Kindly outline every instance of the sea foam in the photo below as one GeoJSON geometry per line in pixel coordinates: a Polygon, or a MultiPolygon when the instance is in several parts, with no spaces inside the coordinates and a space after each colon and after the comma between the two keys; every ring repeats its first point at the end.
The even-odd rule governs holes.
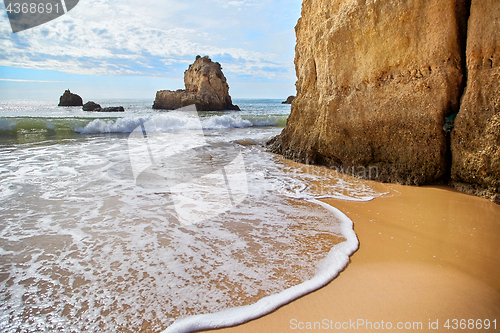
{"type": "Polygon", "coordinates": [[[318,270],[315,276],[311,279],[273,295],[264,298],[251,305],[232,308],[217,313],[197,315],[181,319],[175,322],[162,333],[179,332],[188,332],[234,326],[260,317],[273,311],[279,307],[320,288],[326,285],[333,279],[345,268],[349,261],[349,257],[359,248],[359,242],[353,228],[353,222],[344,214],[336,208],[316,199],[308,199],[309,201],[321,206],[328,210],[340,221],[342,234],[347,240],[334,246],[327,255],[318,265],[318,270]]]}
{"type": "Polygon", "coordinates": [[[334,171],[322,167],[306,166],[290,162],[273,164],[268,155],[260,157],[266,161],[259,161],[268,167],[248,181],[255,184],[259,182],[259,178],[268,180],[268,189],[288,197],[312,203],[329,211],[332,216],[340,222],[339,232],[346,240],[333,246],[325,257],[317,263],[315,274],[312,278],[275,294],[263,298],[251,305],[236,307],[215,313],[197,315],[179,319],[166,329],[162,333],[179,332],[187,332],[212,329],[238,325],[260,317],[273,311],[279,307],[287,303],[324,286],[334,279],[346,266],[349,262],[349,258],[359,247],[358,239],[353,229],[353,222],[346,215],[336,208],[319,199],[329,198],[352,201],[370,201],[386,193],[376,191],[363,182],[340,175],[334,171]]]}
{"type": "MultiPolygon", "coordinates": [[[[193,124],[193,119],[186,118],[186,116],[175,112],[153,115],[98,118],[93,119],[89,117],[85,118],[60,118],[38,117],[0,117],[0,131],[27,131],[32,132],[38,130],[44,130],[54,131],[66,129],[81,134],[131,133],[136,128],[149,121],[157,124],[156,130],[161,131],[170,131],[180,129],[188,130],[197,128],[193,124]]],[[[286,120],[286,116],[274,115],[232,115],[208,115],[202,117],[202,124],[204,129],[221,129],[274,126],[282,123],[286,120]]]]}
{"type": "Polygon", "coordinates": [[[359,200],[378,196],[360,182],[339,177],[334,172],[314,167],[303,169],[266,153],[258,146],[241,146],[246,167],[249,190],[248,198],[231,211],[195,225],[183,226],[176,222],[175,210],[167,190],[136,187],[126,152],[125,138],[90,137],[69,144],[49,145],[26,145],[1,155],[0,186],[2,199],[0,246],[5,251],[3,268],[10,275],[1,282],[0,323],[5,332],[14,332],[20,327],[25,332],[63,330],[68,327],[78,332],[138,331],[145,323],[157,331],[167,328],[172,331],[231,325],[257,317],[330,281],[346,264],[349,256],[357,247],[357,240],[352,229],[352,222],[335,209],[312,198],[322,195],[343,193],[359,200]],[[328,189],[311,184],[326,178],[332,184],[328,189]],[[34,315],[37,321],[35,326],[29,321],[34,315]],[[297,195],[308,198],[297,200],[297,195]],[[24,313],[35,314],[27,318],[24,313]]]}
{"type": "MultiPolygon", "coordinates": [[[[148,189],[136,185],[126,135],[106,135],[110,133],[129,133],[147,121],[148,133],[196,129],[195,119],[173,112],[152,113],[145,109],[119,116],[97,115],[84,116],[79,109],[51,109],[49,116],[38,116],[35,106],[29,116],[21,117],[18,111],[3,119],[8,138],[48,132],[45,142],[26,140],[18,144],[7,144],[0,147],[0,236],[1,270],[6,273],[0,282],[0,326],[4,332],[72,331],[77,332],[116,332],[139,331],[145,327],[154,331],[177,331],[233,325],[262,315],[283,304],[327,283],[347,264],[349,255],[359,246],[351,222],[345,215],[316,198],[330,197],[348,200],[369,200],[381,194],[366,183],[321,167],[296,164],[265,152],[259,145],[239,145],[247,173],[248,196],[231,210],[193,225],[182,225],[179,221],[169,187],[148,189]],[[77,133],[61,141],[59,131],[77,133]],[[55,117],[59,113],[69,114],[64,118],[55,117]]],[[[200,118],[207,141],[260,143],[279,133],[286,116],[278,114],[260,114],[232,113],[201,113],[200,118]]],[[[209,168],[211,158],[200,161],[209,168]]],[[[187,173],[194,165],[186,165],[187,173]]]]}
{"type": "MultiPolygon", "coordinates": [[[[155,130],[160,131],[169,131],[179,129],[190,129],[197,130],[197,127],[193,120],[181,113],[173,112],[155,115],[149,117],[125,117],[112,120],[100,119],[96,119],[92,121],[83,128],[75,130],[80,133],[129,133],[142,124],[149,122],[157,125],[155,130]]],[[[204,129],[242,128],[256,126],[276,126],[284,116],[278,116],[270,115],[266,116],[258,115],[251,115],[241,116],[232,114],[230,115],[215,115],[205,116],[201,118],[201,122],[204,129]]]]}

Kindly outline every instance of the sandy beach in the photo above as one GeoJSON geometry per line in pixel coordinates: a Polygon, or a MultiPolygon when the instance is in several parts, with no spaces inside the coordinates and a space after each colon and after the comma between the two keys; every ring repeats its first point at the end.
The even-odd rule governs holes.
{"type": "Polygon", "coordinates": [[[500,207],[487,200],[463,194],[447,187],[411,187],[395,185],[384,185],[390,194],[365,203],[334,200],[327,201],[342,211],[353,220],[355,230],[360,242],[360,248],[351,258],[351,262],[345,270],[328,285],[285,306],[264,317],[239,326],[220,330],[226,332],[348,331],[378,331],[391,328],[396,331],[428,331],[497,332],[500,326],[500,249],[498,245],[500,234],[500,207]]]}

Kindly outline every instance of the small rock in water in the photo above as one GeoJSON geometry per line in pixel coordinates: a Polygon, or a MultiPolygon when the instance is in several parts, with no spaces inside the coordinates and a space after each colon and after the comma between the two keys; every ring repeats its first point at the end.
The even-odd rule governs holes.
{"type": "Polygon", "coordinates": [[[292,103],[295,98],[295,96],[291,95],[293,96],[289,96],[286,100],[287,101],[282,102],[282,104],[292,104],[292,103]]]}
{"type": "Polygon", "coordinates": [[[119,107],[107,107],[101,110],[100,112],[123,112],[125,111],[123,107],[121,106],[117,106],[119,107]]]}
{"type": "Polygon", "coordinates": [[[83,107],[84,112],[85,111],[102,112],[123,112],[125,111],[123,106],[113,107],[107,107],[103,108],[98,104],[92,101],[88,101],[83,107]]]}
{"type": "Polygon", "coordinates": [[[85,103],[85,105],[83,105],[83,110],[86,111],[101,111],[101,106],[98,104],[92,101],[88,101],[90,102],[85,103]]]}
{"type": "Polygon", "coordinates": [[[64,94],[60,97],[60,101],[58,105],[59,106],[66,106],[64,107],[73,106],[83,106],[83,101],[81,97],[79,95],[71,93],[69,89],[64,92],[64,94]]]}

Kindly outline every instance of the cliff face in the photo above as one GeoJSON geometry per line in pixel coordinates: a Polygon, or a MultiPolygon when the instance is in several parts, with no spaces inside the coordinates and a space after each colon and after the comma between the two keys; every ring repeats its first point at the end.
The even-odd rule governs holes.
{"type": "Polygon", "coordinates": [[[379,173],[377,180],[411,184],[426,184],[441,180],[452,180],[457,189],[487,197],[500,204],[500,1],[496,0],[303,0],[302,16],[296,27],[297,41],[295,62],[297,77],[297,97],[292,104],[292,111],[286,127],[281,135],[269,141],[269,150],[301,162],[319,164],[346,170],[362,167],[369,168],[378,167],[379,173]]]}
{"type": "Polygon", "coordinates": [[[170,91],[168,90],[158,91],[156,97],[153,107],[155,109],[166,109],[171,110],[194,104],[196,104],[198,111],[240,110],[237,106],[233,105],[229,92],[229,87],[226,79],[218,62],[212,62],[210,58],[197,56],[196,60],[185,72],[184,76],[185,90],[170,91]]]}
{"type": "Polygon", "coordinates": [[[295,63],[297,78],[297,97],[292,104],[292,111],[286,127],[280,136],[273,140],[270,149],[296,161],[339,167],[379,167],[379,180],[410,184],[425,184],[445,176],[447,163],[446,134],[443,130],[445,117],[458,111],[462,87],[462,61],[460,40],[464,31],[465,21],[461,17],[465,1],[445,0],[401,0],[397,1],[349,0],[304,0],[301,17],[296,27],[297,42],[295,63]]]}
{"type": "Polygon", "coordinates": [[[500,0],[473,0],[471,7],[467,43],[467,59],[468,81],[466,90],[459,113],[455,121],[455,127],[452,133],[452,154],[453,158],[452,171],[452,178],[456,183],[457,187],[468,192],[489,197],[496,202],[500,203],[499,189],[500,185],[500,0]]]}

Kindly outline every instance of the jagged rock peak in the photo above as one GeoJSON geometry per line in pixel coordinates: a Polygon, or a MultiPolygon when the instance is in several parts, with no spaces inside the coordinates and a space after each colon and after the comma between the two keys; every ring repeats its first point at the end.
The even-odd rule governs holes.
{"type": "Polygon", "coordinates": [[[240,110],[237,106],[232,104],[231,98],[229,94],[229,88],[226,78],[223,73],[221,65],[217,62],[213,62],[208,56],[203,57],[197,56],[195,62],[191,64],[184,74],[185,90],[180,90],[174,91],[166,90],[158,91],[156,97],[153,107],[155,109],[167,109],[171,110],[193,104],[196,104],[198,111],[240,110]]]}
{"type": "Polygon", "coordinates": [[[60,97],[60,101],[58,105],[59,106],[83,106],[83,101],[81,97],[79,95],[71,93],[69,89],[64,92],[64,94],[60,97]]]}

